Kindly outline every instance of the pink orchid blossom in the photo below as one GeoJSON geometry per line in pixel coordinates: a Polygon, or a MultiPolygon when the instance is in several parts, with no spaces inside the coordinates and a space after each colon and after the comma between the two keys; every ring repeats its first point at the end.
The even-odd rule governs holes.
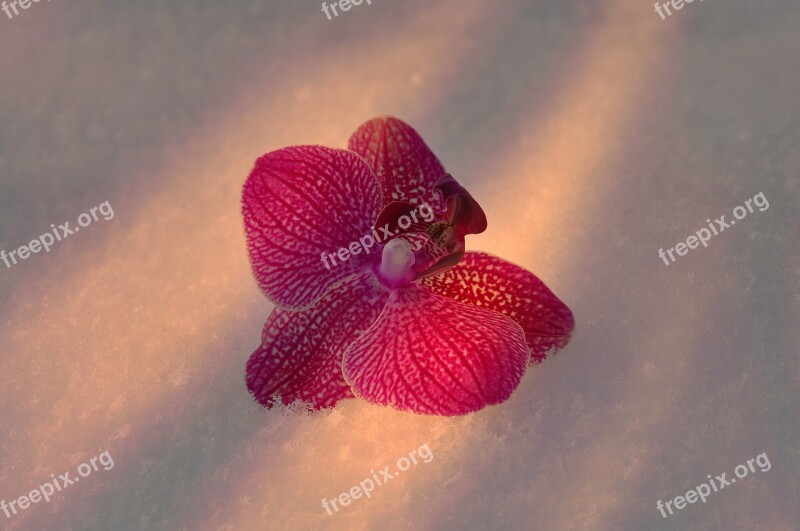
{"type": "Polygon", "coordinates": [[[331,407],[344,398],[360,397],[371,402],[420,413],[451,416],[466,414],[506,400],[518,385],[527,367],[567,344],[575,323],[571,311],[535,275],[513,264],[481,252],[465,252],[465,235],[482,233],[488,225],[483,210],[470,194],[451,177],[415,130],[397,118],[376,118],[362,125],[349,140],[348,151],[317,146],[289,147],[262,155],[243,187],[243,213],[250,261],[260,289],[276,306],[264,326],[261,345],[247,363],[247,385],[254,397],[265,406],[299,400],[314,408],[331,407]],[[434,212],[430,222],[415,218],[411,224],[397,221],[424,204],[434,212]],[[349,257],[332,267],[324,267],[320,259],[344,249],[349,257]],[[377,236],[372,249],[355,245],[367,235],[377,236]]]}

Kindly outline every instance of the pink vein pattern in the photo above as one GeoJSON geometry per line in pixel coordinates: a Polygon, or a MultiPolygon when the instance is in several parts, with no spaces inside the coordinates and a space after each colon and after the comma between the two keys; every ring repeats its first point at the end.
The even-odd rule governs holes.
{"type": "Polygon", "coordinates": [[[504,401],[518,385],[528,363],[529,352],[522,329],[512,320],[498,313],[453,301],[416,287],[393,292],[376,323],[346,350],[343,365],[345,378],[351,385],[355,394],[378,404],[391,405],[399,409],[442,415],[461,415],[504,401]]]}
{"type": "Polygon", "coordinates": [[[446,172],[439,160],[416,131],[404,122],[392,117],[381,117],[365,122],[349,139],[348,148],[362,156],[372,168],[376,175],[383,191],[383,204],[388,204],[393,201],[403,201],[416,205],[426,201],[438,213],[445,211],[441,196],[433,191],[435,184],[446,172]]]}
{"type": "Polygon", "coordinates": [[[457,301],[503,313],[521,325],[525,332],[527,342],[531,350],[531,363],[538,363],[544,360],[549,353],[554,353],[567,344],[574,328],[574,319],[571,311],[541,280],[527,270],[501,259],[482,252],[467,252],[457,265],[439,275],[425,278],[422,283],[436,293],[457,301]]]}
{"type": "Polygon", "coordinates": [[[259,285],[266,296],[284,308],[298,309],[310,306],[335,285],[365,269],[367,255],[360,254],[326,271],[320,259],[320,254],[334,252],[372,231],[371,225],[381,208],[381,190],[370,167],[353,152],[317,146],[288,147],[266,154],[257,161],[243,192],[243,213],[251,264],[259,285]]]}
{"type": "Polygon", "coordinates": [[[361,275],[341,284],[311,308],[303,311],[289,311],[276,308],[269,317],[264,327],[261,346],[253,353],[247,365],[247,384],[251,392],[260,403],[269,407],[278,395],[282,403],[289,404],[298,399],[321,407],[334,406],[338,400],[354,396],[344,379],[341,368],[343,351],[377,319],[388,297],[388,292],[377,283],[372,275],[361,275]]]}

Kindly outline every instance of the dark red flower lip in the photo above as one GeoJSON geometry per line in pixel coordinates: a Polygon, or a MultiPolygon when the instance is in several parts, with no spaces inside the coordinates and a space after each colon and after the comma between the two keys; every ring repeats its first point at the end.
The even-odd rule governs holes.
{"type": "Polygon", "coordinates": [[[446,205],[446,218],[460,235],[479,234],[485,231],[488,226],[487,219],[483,210],[478,203],[463,186],[458,183],[450,174],[446,174],[435,184],[434,189],[440,192],[446,205]]]}

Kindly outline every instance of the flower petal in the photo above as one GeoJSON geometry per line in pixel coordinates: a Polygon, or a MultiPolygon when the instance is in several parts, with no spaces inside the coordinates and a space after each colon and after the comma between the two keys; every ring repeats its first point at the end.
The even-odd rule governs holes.
{"type": "Polygon", "coordinates": [[[298,399],[308,403],[315,408],[334,406],[340,399],[353,397],[352,393],[342,374],[342,358],[344,350],[376,320],[388,297],[388,292],[379,286],[370,273],[350,280],[335,288],[310,309],[294,312],[276,308],[269,317],[264,328],[261,345],[253,354],[247,364],[247,384],[250,391],[261,404],[270,407],[279,394],[281,402],[287,405],[298,399]]]}
{"type": "Polygon", "coordinates": [[[376,174],[383,190],[385,204],[395,201],[402,201],[417,205],[426,201],[438,213],[444,212],[444,205],[439,194],[434,192],[434,186],[445,173],[445,169],[417,132],[409,125],[394,117],[380,117],[369,121],[359,127],[351,137],[348,144],[349,149],[361,155],[369,164],[376,174]]]}
{"type": "Polygon", "coordinates": [[[260,287],[267,297],[281,307],[292,309],[307,308],[338,283],[364,270],[368,255],[359,253],[342,262],[335,255],[323,264],[321,253],[329,255],[372,232],[372,223],[381,208],[381,189],[368,165],[357,155],[349,151],[315,146],[288,147],[266,154],[259,159],[243,188],[243,211],[250,261],[260,287]]]}
{"type": "Polygon", "coordinates": [[[356,395],[375,403],[392,405],[400,409],[430,414],[447,415],[465,414],[506,400],[519,383],[528,363],[529,352],[522,329],[515,322],[499,313],[459,303],[415,287],[393,291],[383,311],[373,326],[345,351],[343,363],[344,376],[356,395]]]}
{"type": "Polygon", "coordinates": [[[574,327],[574,319],[571,311],[541,280],[526,270],[502,259],[480,252],[468,252],[456,266],[439,275],[425,278],[421,283],[438,294],[460,302],[500,312],[518,322],[525,331],[527,342],[531,350],[531,363],[541,362],[549,353],[553,353],[567,344],[574,327]]]}

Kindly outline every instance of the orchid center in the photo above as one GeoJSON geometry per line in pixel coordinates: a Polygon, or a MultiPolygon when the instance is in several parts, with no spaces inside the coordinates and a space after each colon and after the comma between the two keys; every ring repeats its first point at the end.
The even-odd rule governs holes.
{"type": "Polygon", "coordinates": [[[383,249],[381,262],[379,268],[378,275],[382,281],[387,287],[394,288],[410,282],[414,276],[413,267],[415,263],[415,258],[411,243],[402,238],[396,238],[386,243],[383,249]]]}

